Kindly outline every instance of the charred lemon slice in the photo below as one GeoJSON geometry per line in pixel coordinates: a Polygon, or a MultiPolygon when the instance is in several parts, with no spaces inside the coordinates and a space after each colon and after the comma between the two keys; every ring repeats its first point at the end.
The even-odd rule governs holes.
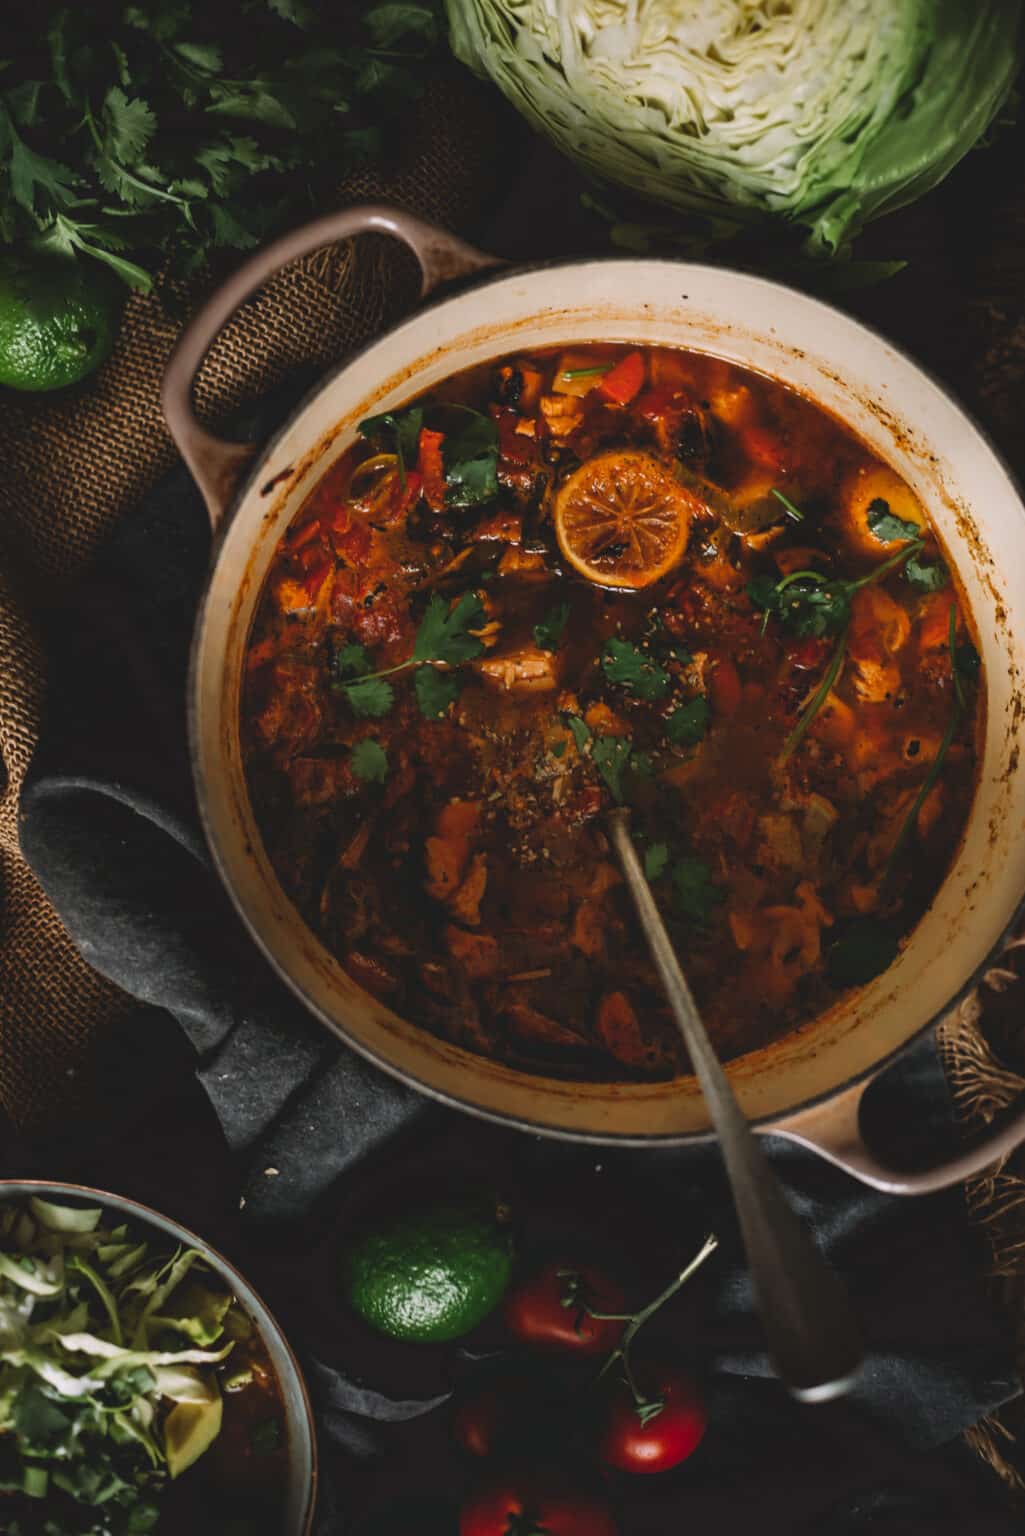
{"type": "Polygon", "coordinates": [[[678,561],[686,546],[691,518],[700,503],[652,454],[630,450],[603,452],[584,463],[563,483],[555,499],[555,527],[560,550],[572,567],[593,582],[608,587],[640,589],[663,577],[678,561]]]}

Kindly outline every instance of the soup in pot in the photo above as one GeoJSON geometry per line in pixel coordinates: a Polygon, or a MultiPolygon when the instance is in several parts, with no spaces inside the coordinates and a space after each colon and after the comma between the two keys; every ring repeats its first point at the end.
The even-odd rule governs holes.
{"type": "Polygon", "coordinates": [[[673,1076],[687,1064],[608,842],[605,814],[623,803],[663,915],[720,1055],[738,1056],[790,1032],[887,968],[936,893],[958,848],[972,803],[984,690],[959,583],[912,489],[834,417],[777,382],[701,354],[597,345],[519,355],[460,374],[403,408],[362,422],[358,442],[330,468],[280,541],[248,640],[241,731],[252,805],[270,858],[288,897],[357,983],[399,1013],[461,1046],[544,1075],[609,1079],[673,1076]]]}

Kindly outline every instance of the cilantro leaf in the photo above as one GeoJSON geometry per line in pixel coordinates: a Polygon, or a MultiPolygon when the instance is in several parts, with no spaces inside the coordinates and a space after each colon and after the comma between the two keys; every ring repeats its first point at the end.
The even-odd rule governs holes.
{"type": "Polygon", "coordinates": [[[611,736],[594,737],[592,748],[592,759],[616,802],[621,804],[624,798],[622,776],[630,758],[632,749],[630,741],[626,738],[611,736]]]}
{"type": "Polygon", "coordinates": [[[533,634],[536,645],[541,649],[550,652],[556,651],[570,615],[570,604],[561,603],[549,610],[544,619],[533,627],[533,634]]]}
{"type": "Polygon", "coordinates": [[[268,90],[255,87],[231,89],[218,87],[214,98],[205,109],[208,113],[237,118],[259,123],[294,132],[297,127],[296,119],[291,111],[280,98],[268,90]]]}
{"type": "Polygon", "coordinates": [[[120,87],[113,87],[105,96],[103,112],[110,152],[118,159],[131,163],[138,160],[151,140],[156,128],[156,119],[148,104],[141,98],[129,98],[120,87]]]}
{"type": "Polygon", "coordinates": [[[458,677],[448,672],[442,672],[430,666],[422,666],[417,670],[414,681],[414,688],[418,706],[422,715],[427,719],[437,719],[443,716],[459,695],[460,687],[458,677]]]}
{"type": "Polygon", "coordinates": [[[941,590],[949,583],[949,572],[943,560],[929,561],[922,561],[917,554],[913,554],[906,562],[904,568],[905,577],[911,586],[920,592],[933,592],[941,590]]]}
{"type": "Polygon", "coordinates": [[[12,131],[8,173],[10,188],[14,200],[30,213],[47,212],[49,204],[66,205],[75,200],[78,178],[72,169],[58,161],[36,154],[12,131]],[[40,193],[44,194],[44,207],[40,208],[38,201],[40,193]]]}
{"type": "Polygon", "coordinates": [[[497,465],[498,461],[498,425],[492,418],[466,408],[459,413],[460,420],[454,431],[446,432],[442,448],[447,489],[446,500],[448,505],[458,507],[477,505],[493,499],[498,493],[497,465]]]}
{"type": "Polygon", "coordinates": [[[219,74],[223,67],[223,59],[221,49],[215,44],[184,41],[175,44],[173,51],[190,64],[201,71],[213,74],[219,74]]]}
{"type": "Polygon", "coordinates": [[[644,869],[646,877],[650,881],[657,880],[664,873],[668,863],[669,855],[668,845],[662,843],[649,845],[644,855],[644,869]]]}
{"type": "Polygon", "coordinates": [[[385,412],[359,422],[358,430],[364,437],[375,439],[389,446],[396,454],[404,470],[415,462],[417,457],[420,431],[423,425],[424,413],[422,407],[413,407],[399,413],[385,412]]]}
{"type": "Polygon", "coordinates": [[[311,26],[315,18],[315,13],[307,0],[267,0],[270,9],[284,19],[303,29],[311,26]]]}
{"type": "Polygon", "coordinates": [[[888,968],[900,951],[896,933],[876,917],[862,916],[849,919],[839,927],[827,953],[827,969],[833,985],[842,988],[865,985],[888,968]]]}
{"type": "Polygon", "coordinates": [[[685,746],[694,745],[705,737],[710,717],[710,709],[707,699],[700,695],[680,706],[669,716],[665,723],[666,735],[669,741],[676,745],[685,746]]]}
{"type": "Polygon", "coordinates": [[[383,782],[388,772],[388,761],[386,752],[377,741],[367,738],[357,743],[352,749],[349,760],[349,765],[353,773],[362,780],[369,782],[383,782]]]}
{"type": "Polygon", "coordinates": [[[867,524],[869,529],[878,540],[885,543],[897,541],[916,541],[921,538],[921,528],[913,522],[900,518],[892,512],[888,503],[883,498],[876,498],[870,503],[867,514],[867,524]]]}
{"type": "Polygon", "coordinates": [[[610,682],[624,688],[646,702],[656,702],[665,696],[670,686],[670,677],[655,661],[630,642],[613,637],[609,639],[601,658],[602,669],[610,682]]]}
{"type": "Polygon", "coordinates": [[[394,703],[394,691],[390,683],[383,679],[372,677],[349,683],[334,683],[334,690],[343,694],[354,714],[361,718],[380,718],[389,713],[394,703]]]}
{"type": "Polygon", "coordinates": [[[334,657],[334,668],[336,676],[341,679],[361,677],[373,669],[368,653],[363,645],[353,642],[340,647],[334,657]]]}
{"type": "Polygon", "coordinates": [[[799,571],[777,582],[764,575],[755,576],[748,585],[747,592],[753,603],[776,617],[792,632],[803,637],[839,633],[850,617],[850,584],[842,581],[830,581],[813,571],[799,571]]]}
{"type": "Polygon", "coordinates": [[[564,755],[567,747],[567,743],[564,739],[556,742],[550,747],[551,755],[560,760],[564,755]]]}
{"type": "Polygon", "coordinates": [[[486,622],[486,613],[476,592],[465,592],[451,609],[441,594],[433,594],[417,631],[411,659],[415,662],[435,661],[456,665],[479,656],[484,649],[482,642],[468,631],[474,628],[482,628],[486,622]]]}
{"type": "Polygon", "coordinates": [[[671,872],[671,876],[679,907],[690,920],[701,926],[708,926],[714,906],[722,899],[721,894],[712,881],[708,865],[701,859],[686,855],[675,862],[671,872]]]}
{"type": "Polygon", "coordinates": [[[590,729],[582,718],[572,715],[567,718],[567,723],[572,734],[578,752],[583,753],[585,747],[591,739],[590,729]]]}
{"type": "Polygon", "coordinates": [[[436,19],[427,5],[411,3],[382,3],[371,8],[364,17],[364,22],[376,47],[389,49],[404,37],[415,36],[432,45],[437,37],[436,19]]]}

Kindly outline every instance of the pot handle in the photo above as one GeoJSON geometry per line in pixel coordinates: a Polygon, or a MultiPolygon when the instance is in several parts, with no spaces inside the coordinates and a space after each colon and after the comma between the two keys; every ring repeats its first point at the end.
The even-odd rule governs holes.
{"type": "Polygon", "coordinates": [[[361,233],[374,232],[397,237],[414,253],[422,272],[421,298],[441,283],[503,264],[501,259],[477,250],[453,235],[401,209],[384,204],[368,204],[337,211],[288,232],[255,253],[205,301],[177,341],[164,374],[161,391],[162,409],[172,437],[205,499],[212,527],[216,528],[232,498],[242,471],[257,451],[253,445],[224,440],[206,430],[197,419],[192,404],[192,388],[197,371],[219,332],[246,298],[279,269],[314,250],[361,233]]]}
{"type": "Polygon", "coordinates": [[[995,1120],[974,1143],[950,1159],[926,1169],[909,1171],[891,1167],[869,1148],[860,1131],[861,1101],[872,1079],[868,1077],[837,1096],[762,1128],[765,1134],[778,1135],[813,1152],[865,1184],[885,1193],[908,1196],[934,1193],[978,1175],[1025,1143],[1025,1103],[1012,1108],[995,1120]]]}

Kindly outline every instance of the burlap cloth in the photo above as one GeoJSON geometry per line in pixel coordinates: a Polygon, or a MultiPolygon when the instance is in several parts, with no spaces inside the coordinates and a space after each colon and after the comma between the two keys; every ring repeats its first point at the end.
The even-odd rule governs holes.
{"type": "MultiPolygon", "coordinates": [[[[38,733],[47,692],[42,637],[48,623],[59,622],[62,595],[81,574],[102,535],[161,477],[175,457],[159,408],[159,382],[179,325],[155,297],[131,296],[114,357],[88,386],[59,399],[6,396],[0,405],[0,1107],[17,1126],[38,1131],[87,1109],[97,1086],[89,1074],[94,1044],[134,1006],[82,960],[20,855],[17,830],[18,795],[38,733]]],[[[200,411],[213,419],[266,391],[298,364],[332,364],[407,306],[415,290],[408,257],[385,242],[363,241],[313,257],[282,273],[230,324],[217,342],[198,382],[200,411]]],[[[467,231],[494,198],[496,166],[509,156],[509,123],[493,97],[460,71],[436,79],[417,115],[402,162],[386,179],[367,173],[340,189],[339,203],[386,196],[455,230],[467,231]]],[[[1015,1061],[1020,1050],[1020,989],[1012,955],[942,1027],[941,1040],[950,1083],[967,1123],[988,1121],[1025,1089],[1025,1082],[997,1052],[1015,1061]]],[[[1019,1158],[970,1185],[965,1197],[992,1239],[994,1280],[1025,1338],[1025,1163],[1019,1158]]],[[[971,1444],[1008,1482],[1025,1490],[1010,1443],[1010,1414],[969,1431],[971,1444]]],[[[202,282],[182,298],[187,308],[202,291],[202,282]]]]}

